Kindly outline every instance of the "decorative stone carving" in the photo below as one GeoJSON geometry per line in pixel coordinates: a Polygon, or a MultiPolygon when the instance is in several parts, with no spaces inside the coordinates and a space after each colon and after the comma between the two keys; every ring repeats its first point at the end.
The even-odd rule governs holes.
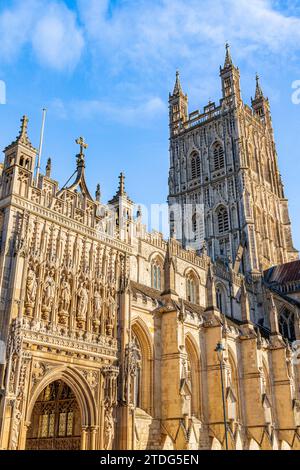
{"type": "Polygon", "coordinates": [[[32,374],[32,378],[34,383],[36,383],[42,379],[42,378],[45,374],[46,370],[46,366],[43,364],[39,362],[37,362],[33,365],[32,374]]]}
{"type": "Polygon", "coordinates": [[[21,359],[22,360],[20,370],[19,376],[19,380],[15,391],[16,393],[16,399],[11,401],[13,409],[12,412],[13,417],[12,422],[12,428],[9,447],[11,450],[15,450],[18,448],[18,444],[20,433],[20,427],[21,421],[23,414],[23,407],[25,398],[25,388],[26,378],[28,374],[29,369],[28,364],[30,360],[30,356],[28,353],[24,353],[21,359]]]}
{"type": "Polygon", "coordinates": [[[30,268],[27,275],[26,286],[26,299],[25,306],[26,310],[25,310],[27,315],[31,317],[35,303],[37,291],[37,281],[35,272],[30,268]]]}
{"type": "Polygon", "coordinates": [[[49,314],[51,310],[54,301],[55,295],[55,289],[54,272],[52,269],[47,276],[46,276],[43,288],[43,292],[42,313],[42,317],[45,321],[49,319],[49,314]]]}
{"type": "Polygon", "coordinates": [[[108,299],[107,319],[106,322],[106,332],[108,336],[112,336],[113,334],[113,330],[115,323],[116,315],[117,305],[115,297],[115,289],[116,288],[112,287],[109,294],[108,299]]]}
{"type": "Polygon", "coordinates": [[[82,373],[84,376],[91,389],[94,391],[94,390],[97,386],[99,382],[99,375],[97,371],[89,370],[83,370],[82,373]]]}
{"type": "Polygon", "coordinates": [[[71,299],[71,292],[70,285],[66,276],[65,276],[62,281],[61,290],[60,301],[59,322],[63,325],[65,325],[69,316],[69,311],[71,299]]]}
{"type": "Polygon", "coordinates": [[[94,294],[93,305],[94,309],[93,310],[94,315],[93,316],[93,328],[95,333],[99,332],[100,323],[100,319],[102,310],[102,298],[100,293],[98,289],[98,287],[96,287],[94,294]]]}
{"type": "Polygon", "coordinates": [[[18,446],[19,431],[20,427],[21,418],[22,414],[19,408],[20,408],[20,400],[16,400],[13,412],[13,419],[10,444],[10,449],[13,450],[17,450],[18,446]]]}
{"type": "Polygon", "coordinates": [[[100,292],[97,290],[95,290],[94,297],[94,316],[95,318],[99,318],[101,314],[102,301],[100,292]]]}
{"type": "Polygon", "coordinates": [[[124,378],[123,399],[124,403],[129,404],[133,403],[134,398],[133,393],[133,387],[135,378],[137,371],[140,366],[141,362],[141,355],[140,350],[138,346],[134,340],[126,345],[125,351],[124,372],[124,378]]]}
{"type": "Polygon", "coordinates": [[[86,320],[86,318],[88,307],[89,298],[88,291],[86,286],[86,282],[85,281],[79,289],[78,293],[77,312],[77,324],[78,328],[83,328],[86,320]]]}
{"type": "Polygon", "coordinates": [[[105,379],[104,390],[105,399],[105,403],[110,405],[108,406],[112,407],[115,406],[117,402],[117,379],[119,372],[119,371],[118,367],[114,366],[107,366],[102,369],[102,373],[105,379]]]}
{"type": "Polygon", "coordinates": [[[114,439],[115,431],[114,426],[115,428],[115,424],[113,416],[113,409],[106,405],[105,407],[104,422],[104,448],[105,450],[109,450],[112,448],[112,444],[114,439]]]}

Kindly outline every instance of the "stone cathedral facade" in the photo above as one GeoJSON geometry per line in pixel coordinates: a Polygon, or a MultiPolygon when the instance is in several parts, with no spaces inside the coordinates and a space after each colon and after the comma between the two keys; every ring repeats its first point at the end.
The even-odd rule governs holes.
{"type": "Polygon", "coordinates": [[[146,231],[141,214],[127,194],[122,173],[116,194],[108,204],[102,203],[99,185],[93,198],[85,181],[86,145],[82,137],[75,142],[79,145],[74,176],[61,188],[51,175],[51,160],[47,162],[44,174],[35,174],[37,151],[29,141],[27,116],[23,118],[19,135],[4,151],[0,189],[0,449],[24,449],[92,449],[225,449],[227,440],[229,449],[300,449],[300,370],[297,341],[300,337],[300,263],[292,242],[288,208],[278,167],[269,103],[264,96],[258,80],[251,109],[241,99],[239,70],[234,66],[227,46],[224,68],[220,69],[222,96],[219,106],[209,102],[202,114],[197,111],[188,115],[188,98],[183,92],[177,73],[174,91],[170,96],[170,173],[169,177],[170,239],[166,241],[160,233],[146,231]],[[222,358],[215,352],[218,342],[223,345],[222,358]],[[196,208],[203,207],[203,224],[196,208]],[[223,374],[224,408],[222,398],[221,367],[223,374]],[[178,206],[183,216],[178,220],[178,206]],[[193,210],[185,213],[186,204],[193,210]]]}

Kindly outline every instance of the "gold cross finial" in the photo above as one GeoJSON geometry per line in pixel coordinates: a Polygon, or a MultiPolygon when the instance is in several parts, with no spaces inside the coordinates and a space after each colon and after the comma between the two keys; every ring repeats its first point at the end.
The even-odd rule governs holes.
{"type": "Polygon", "coordinates": [[[88,148],[88,144],[85,142],[84,137],[79,137],[79,138],[75,140],[76,144],[80,145],[80,155],[83,155],[84,153],[84,149],[87,149],[88,148]]]}

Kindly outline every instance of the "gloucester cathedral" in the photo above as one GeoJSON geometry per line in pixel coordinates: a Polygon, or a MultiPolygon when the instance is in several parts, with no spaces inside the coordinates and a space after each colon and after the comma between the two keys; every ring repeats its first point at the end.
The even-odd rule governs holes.
{"type": "Polygon", "coordinates": [[[29,138],[27,116],[22,117],[19,135],[4,151],[0,184],[0,449],[108,450],[115,449],[249,449],[253,450],[300,449],[300,361],[297,356],[300,333],[300,261],[293,245],[287,201],[279,171],[269,103],[257,77],[255,94],[250,107],[243,102],[240,89],[240,74],[226,45],[225,64],[220,68],[221,96],[219,103],[209,102],[202,111],[188,112],[188,96],[183,92],[178,72],[173,92],[169,96],[170,151],[169,196],[170,239],[166,240],[160,232],[147,232],[140,213],[126,192],[124,174],[120,175],[119,187],[111,201],[103,204],[99,185],[92,196],[85,178],[87,144],[79,137],[75,174],[63,188],[52,178],[50,159],[43,173],[35,173],[37,153],[29,138]],[[178,212],[185,213],[185,206],[191,207],[190,216],[178,218],[178,212]]]}

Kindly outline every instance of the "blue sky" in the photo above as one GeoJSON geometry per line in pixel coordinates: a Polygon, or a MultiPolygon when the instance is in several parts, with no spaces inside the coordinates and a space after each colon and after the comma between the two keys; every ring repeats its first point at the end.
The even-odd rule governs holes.
{"type": "Polygon", "coordinates": [[[5,80],[7,91],[7,104],[0,106],[0,144],[3,148],[14,139],[18,132],[20,117],[25,113],[30,117],[29,132],[33,145],[38,145],[41,120],[41,111],[44,106],[48,109],[42,167],[50,155],[53,161],[53,177],[63,185],[74,171],[76,150],[75,138],[82,134],[90,145],[87,154],[87,182],[92,193],[100,182],[104,201],[110,198],[116,190],[119,171],[125,171],[127,190],[133,200],[146,205],[165,202],[167,197],[168,158],[168,94],[173,88],[176,68],[180,69],[182,85],[189,98],[189,110],[202,109],[209,99],[218,101],[221,94],[218,66],[224,62],[224,42],[230,41],[234,62],[240,67],[243,100],[249,103],[255,88],[255,73],[259,73],[263,89],[270,100],[280,166],[290,207],[295,245],[300,248],[299,186],[300,164],[300,105],[292,102],[292,84],[300,78],[300,1],[242,0],[101,0],[0,0],[0,80],[5,80]]]}

